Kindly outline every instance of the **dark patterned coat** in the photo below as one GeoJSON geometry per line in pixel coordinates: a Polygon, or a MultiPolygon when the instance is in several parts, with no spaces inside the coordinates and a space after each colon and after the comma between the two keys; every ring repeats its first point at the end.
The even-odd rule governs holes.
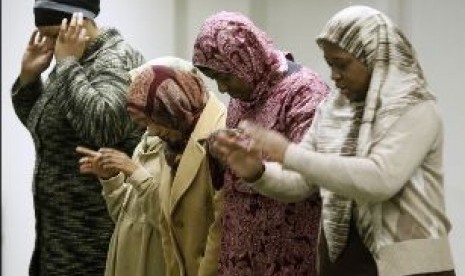
{"type": "Polygon", "coordinates": [[[87,48],[81,59],[67,58],[57,63],[45,83],[39,81],[21,89],[17,80],[12,89],[12,99],[16,114],[32,135],[36,151],[33,191],[36,223],[36,243],[30,267],[30,275],[87,275],[103,275],[108,245],[114,226],[107,212],[105,202],[101,195],[101,185],[95,177],[79,173],[78,161],[79,157],[75,152],[76,145],[85,145],[95,149],[105,146],[119,148],[131,155],[142,134],[126,112],[126,92],[129,82],[129,70],[143,63],[142,55],[130,47],[114,28],[103,31],[87,48]]]}

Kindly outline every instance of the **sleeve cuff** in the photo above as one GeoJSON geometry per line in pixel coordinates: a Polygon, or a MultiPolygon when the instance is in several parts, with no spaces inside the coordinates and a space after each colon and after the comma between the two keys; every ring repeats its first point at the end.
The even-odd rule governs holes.
{"type": "Polygon", "coordinates": [[[23,87],[20,85],[20,81],[19,76],[14,83],[12,89],[12,95],[17,97],[24,93],[22,93],[21,92],[23,91],[30,91],[26,93],[28,94],[28,98],[30,98],[30,96],[31,92],[35,92],[40,91],[42,84],[41,78],[40,77],[36,80],[34,82],[30,83],[23,87]]]}
{"type": "Polygon", "coordinates": [[[125,180],[129,183],[137,189],[137,188],[141,186],[141,184],[145,182],[148,178],[152,177],[152,176],[144,167],[140,166],[125,180]]]}
{"type": "Polygon", "coordinates": [[[102,183],[103,188],[103,192],[108,195],[110,194],[117,189],[124,183],[124,179],[125,177],[123,173],[121,172],[120,171],[117,175],[111,178],[107,179],[103,179],[99,178],[101,185],[102,183]]]}
{"type": "Polygon", "coordinates": [[[280,165],[276,163],[268,162],[264,162],[265,169],[262,175],[257,181],[253,182],[246,182],[247,185],[258,191],[263,191],[267,189],[267,185],[265,184],[272,182],[274,179],[273,175],[276,175],[276,172],[280,170],[280,165]]]}
{"type": "Polygon", "coordinates": [[[291,169],[296,167],[301,161],[299,158],[302,152],[302,148],[301,150],[298,144],[290,143],[286,151],[283,162],[283,168],[286,169],[291,169]]]}
{"type": "Polygon", "coordinates": [[[70,56],[58,61],[57,60],[56,67],[57,76],[61,76],[65,75],[64,72],[68,70],[71,66],[76,64],[78,60],[77,59],[77,58],[73,56],[70,56]]]}

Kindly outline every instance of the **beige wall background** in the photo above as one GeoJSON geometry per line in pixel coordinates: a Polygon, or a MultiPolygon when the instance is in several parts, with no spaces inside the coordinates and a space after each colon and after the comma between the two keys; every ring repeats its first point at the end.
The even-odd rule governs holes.
{"type": "MultiPolygon", "coordinates": [[[[112,25],[118,27],[126,38],[135,46],[141,50],[148,59],[170,54],[190,59],[193,44],[198,28],[206,17],[220,10],[239,11],[251,17],[258,25],[269,33],[280,48],[293,52],[297,61],[312,68],[329,80],[329,71],[313,39],[324,24],[336,11],[352,4],[362,4],[369,5],[386,13],[402,28],[416,49],[428,81],[438,97],[445,128],[445,174],[447,211],[454,227],[450,236],[458,275],[465,275],[465,222],[462,213],[465,208],[465,160],[464,106],[465,94],[463,83],[465,76],[465,0],[373,0],[369,1],[317,0],[171,0],[101,0],[102,11],[97,21],[100,25],[112,25]]],[[[19,71],[22,54],[33,27],[32,1],[2,1],[2,195],[2,275],[11,276],[27,275],[27,269],[34,241],[34,219],[31,190],[32,176],[35,154],[30,135],[16,117],[12,108],[9,91],[19,71]]],[[[222,96],[222,100],[227,101],[228,96],[222,96]]]]}

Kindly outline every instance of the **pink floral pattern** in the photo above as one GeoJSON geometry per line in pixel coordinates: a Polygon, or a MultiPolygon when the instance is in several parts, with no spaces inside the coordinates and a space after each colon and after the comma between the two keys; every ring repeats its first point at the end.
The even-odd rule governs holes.
{"type": "MultiPolygon", "coordinates": [[[[307,68],[297,66],[298,70],[290,71],[284,53],[275,48],[270,38],[247,18],[237,13],[221,12],[207,19],[203,26],[195,44],[193,61],[194,65],[209,68],[217,71],[231,73],[248,82],[254,88],[251,101],[247,102],[231,99],[228,109],[227,126],[234,129],[241,120],[247,119],[284,134],[294,142],[298,142],[310,125],[317,105],[328,95],[329,89],[319,76],[307,68]]],[[[261,196],[245,185],[229,170],[227,170],[223,187],[225,194],[220,255],[219,275],[307,275],[316,275],[315,265],[316,245],[320,220],[321,200],[318,194],[302,202],[294,204],[286,204],[261,196]]]]}

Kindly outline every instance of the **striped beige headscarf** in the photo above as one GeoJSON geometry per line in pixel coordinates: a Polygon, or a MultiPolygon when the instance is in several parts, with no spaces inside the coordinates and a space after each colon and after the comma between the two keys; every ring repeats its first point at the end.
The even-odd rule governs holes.
{"type": "MultiPolygon", "coordinates": [[[[342,127],[339,131],[333,131],[334,137],[324,137],[328,141],[335,139],[347,138],[340,149],[342,155],[367,156],[373,144],[382,139],[391,126],[411,107],[423,101],[434,99],[428,88],[418,61],[411,45],[401,32],[386,15],[372,8],[364,6],[351,6],[340,11],[330,19],[317,38],[317,43],[321,46],[321,42],[330,42],[345,50],[362,62],[371,70],[372,74],[361,120],[357,120],[357,114],[348,102],[342,104],[340,96],[333,97],[326,105],[320,121],[331,129],[336,129],[347,116],[353,116],[351,127],[342,127]],[[346,116],[333,116],[345,112],[346,116]],[[351,140],[354,145],[348,145],[351,140]],[[346,151],[352,148],[352,152],[346,151]]],[[[353,202],[328,191],[324,191],[323,212],[323,225],[328,245],[330,258],[333,262],[344,248],[346,244],[353,202]]],[[[368,214],[361,214],[359,210],[363,208],[357,208],[357,227],[365,243],[373,238],[370,223],[368,223],[368,214]]],[[[366,203],[356,202],[360,205],[366,203]]]]}

